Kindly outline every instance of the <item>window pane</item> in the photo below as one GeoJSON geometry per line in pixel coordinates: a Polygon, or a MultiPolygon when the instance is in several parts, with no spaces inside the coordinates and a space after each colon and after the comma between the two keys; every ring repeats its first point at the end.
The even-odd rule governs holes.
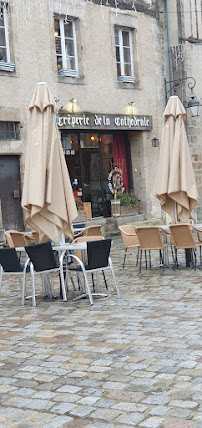
{"type": "Polygon", "coordinates": [[[76,70],[75,59],[73,56],[71,59],[71,70],[76,70]]]}
{"type": "Polygon", "coordinates": [[[123,31],[122,32],[123,42],[123,46],[128,46],[129,47],[130,46],[129,41],[129,32],[123,31]]]}
{"type": "Polygon", "coordinates": [[[60,31],[59,20],[54,20],[54,27],[55,37],[60,36],[60,31]]]}
{"type": "MultiPolygon", "coordinates": [[[[108,134],[105,134],[100,136],[101,150],[102,156],[104,157],[112,154],[112,135],[108,134]]],[[[103,164],[103,168],[105,163],[105,161],[103,164]]]]}
{"type": "Polygon", "coordinates": [[[120,76],[121,76],[121,70],[120,63],[117,63],[117,75],[120,76]]]}
{"type": "Polygon", "coordinates": [[[88,133],[80,135],[80,140],[81,148],[99,148],[100,140],[100,136],[97,134],[93,134],[88,133]]]}
{"type": "Polygon", "coordinates": [[[7,139],[12,140],[10,139],[15,139],[14,125],[13,122],[6,122],[6,131],[7,139]]]}
{"type": "Polygon", "coordinates": [[[119,62],[120,62],[120,51],[119,47],[116,47],[116,61],[119,62]]]}
{"type": "Polygon", "coordinates": [[[73,57],[67,57],[67,69],[72,70],[76,70],[75,63],[75,58],[73,57]]]}
{"type": "Polygon", "coordinates": [[[18,123],[14,123],[15,134],[15,138],[16,140],[20,140],[20,124],[18,123]]]}
{"type": "Polygon", "coordinates": [[[0,7],[0,26],[4,26],[3,10],[4,9],[0,7]]]}
{"type": "Polygon", "coordinates": [[[68,37],[73,38],[73,25],[72,21],[68,21],[66,24],[64,20],[64,29],[65,37],[68,37]]]}
{"type": "Polygon", "coordinates": [[[69,56],[74,56],[74,44],[73,40],[66,39],[65,47],[66,49],[66,55],[69,56]]]}
{"type": "Polygon", "coordinates": [[[62,65],[62,56],[57,56],[57,67],[58,71],[62,69],[63,68],[62,65]]]}
{"type": "Polygon", "coordinates": [[[131,61],[130,49],[128,48],[123,48],[124,58],[124,62],[128,63],[132,62],[131,61]]]}
{"type": "Polygon", "coordinates": [[[62,145],[63,149],[67,150],[71,150],[72,146],[72,144],[71,135],[66,136],[68,137],[62,139],[62,145]]]}
{"type": "Polygon", "coordinates": [[[115,30],[115,45],[118,46],[119,46],[119,35],[118,30],[115,30]]]}
{"type": "Polygon", "coordinates": [[[7,56],[6,49],[5,48],[1,48],[0,46],[0,60],[2,60],[6,62],[7,62],[7,56]]]}
{"type": "Polygon", "coordinates": [[[11,139],[12,135],[13,134],[9,132],[11,127],[10,126],[9,122],[5,122],[5,139],[11,139]]]}
{"type": "Polygon", "coordinates": [[[56,49],[56,53],[61,55],[62,54],[61,47],[61,39],[58,37],[56,37],[55,40],[56,49]]]}
{"type": "Polygon", "coordinates": [[[131,70],[131,64],[129,64],[125,63],[124,66],[124,74],[128,76],[131,76],[132,75],[131,70]]]}
{"type": "MultiPolygon", "coordinates": [[[[3,135],[4,129],[4,122],[0,122],[0,134],[3,135]]],[[[1,139],[3,139],[2,137],[1,139]]]]}
{"type": "Polygon", "coordinates": [[[6,45],[5,38],[5,32],[4,28],[0,28],[0,46],[5,46],[6,45]]]}

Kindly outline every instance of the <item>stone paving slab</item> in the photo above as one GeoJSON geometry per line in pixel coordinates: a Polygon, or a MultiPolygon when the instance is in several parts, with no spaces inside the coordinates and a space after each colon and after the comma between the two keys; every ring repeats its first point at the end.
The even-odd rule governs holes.
{"type": "MultiPolygon", "coordinates": [[[[180,267],[176,270],[166,268],[164,272],[158,267],[158,255],[152,254],[152,269],[146,270],[143,262],[141,275],[136,266],[136,251],[132,250],[128,253],[124,272],[122,266],[124,251],[120,237],[113,237],[112,258],[121,294],[120,300],[114,291],[110,275],[107,275],[109,286],[108,297],[97,298],[91,308],[88,299],[73,301],[75,293],[71,288],[68,294],[68,302],[63,302],[59,299],[50,300],[42,296],[40,279],[37,280],[37,308],[31,308],[31,302],[27,301],[25,306],[21,307],[18,277],[4,277],[0,303],[0,428],[7,427],[28,428],[32,427],[49,428],[127,428],[132,427],[159,428],[202,428],[202,359],[201,320],[202,272],[199,266],[196,271],[184,268],[184,254],[179,254],[180,267]]],[[[59,289],[58,278],[56,276],[54,293],[58,294],[59,289]]],[[[101,276],[100,284],[105,292],[101,276]]]]}

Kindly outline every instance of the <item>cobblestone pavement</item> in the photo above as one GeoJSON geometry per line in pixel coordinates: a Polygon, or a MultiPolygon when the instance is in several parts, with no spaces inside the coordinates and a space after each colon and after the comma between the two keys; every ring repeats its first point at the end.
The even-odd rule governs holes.
{"type": "Polygon", "coordinates": [[[95,299],[94,307],[90,307],[88,299],[73,301],[71,292],[68,302],[63,302],[59,299],[48,300],[41,296],[37,297],[37,308],[31,308],[31,302],[27,300],[25,308],[20,306],[19,279],[4,277],[0,305],[0,428],[7,427],[27,428],[32,427],[55,428],[59,427],[76,428],[127,428],[131,427],[154,428],[202,428],[202,390],[201,287],[202,273],[200,269],[196,271],[182,267],[175,272],[171,268],[162,272],[159,267],[146,270],[144,264],[140,275],[135,264],[135,250],[130,252],[127,257],[126,268],[122,270],[123,248],[122,240],[118,237],[113,239],[112,257],[121,293],[120,300],[114,291],[109,291],[108,297],[95,299]]]}

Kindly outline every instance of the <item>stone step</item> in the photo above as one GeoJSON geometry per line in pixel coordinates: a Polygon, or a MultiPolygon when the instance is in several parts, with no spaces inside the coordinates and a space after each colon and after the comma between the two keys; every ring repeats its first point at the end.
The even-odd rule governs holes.
{"type": "Polygon", "coordinates": [[[101,224],[102,228],[102,234],[106,236],[115,236],[120,234],[118,227],[122,225],[129,224],[133,224],[136,226],[157,225],[163,224],[162,220],[160,219],[153,219],[145,220],[145,218],[143,214],[128,214],[124,216],[113,217],[109,217],[105,218],[101,217],[94,218],[90,221],[86,221],[86,226],[97,225],[101,224]]]}
{"type": "MultiPolygon", "coordinates": [[[[137,227],[150,226],[154,226],[163,224],[162,220],[160,219],[151,219],[149,220],[133,219],[133,222],[131,218],[131,221],[127,223],[128,222],[124,222],[120,224],[132,224],[136,226],[137,227]]],[[[120,235],[119,229],[117,228],[118,229],[110,230],[111,231],[107,230],[105,232],[106,236],[111,237],[120,235]]]]}

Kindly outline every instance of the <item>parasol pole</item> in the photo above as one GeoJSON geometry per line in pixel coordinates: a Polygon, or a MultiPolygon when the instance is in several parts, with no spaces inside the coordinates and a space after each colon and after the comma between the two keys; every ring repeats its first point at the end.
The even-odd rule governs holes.
{"type": "Polygon", "coordinates": [[[175,200],[174,202],[174,211],[175,223],[177,223],[177,204],[175,200]]]}

